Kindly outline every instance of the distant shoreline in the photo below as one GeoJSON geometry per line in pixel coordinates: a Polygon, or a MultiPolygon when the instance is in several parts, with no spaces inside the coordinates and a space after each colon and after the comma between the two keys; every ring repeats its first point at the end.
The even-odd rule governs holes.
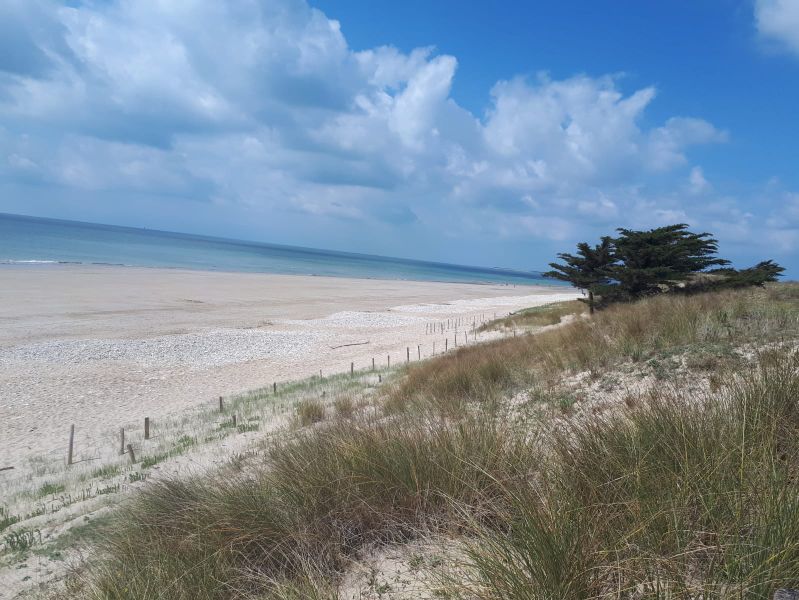
{"type": "Polygon", "coordinates": [[[554,280],[523,280],[511,283],[502,281],[470,280],[423,279],[391,277],[375,277],[352,275],[341,275],[321,273],[290,273],[267,271],[222,269],[181,266],[151,265],[136,265],[106,262],[57,261],[52,260],[0,260],[0,269],[19,270],[31,270],[73,268],[139,269],[146,270],[180,272],[256,275],[275,275],[293,277],[317,277],[339,279],[348,279],[368,281],[405,281],[409,282],[493,286],[499,286],[513,288],[517,286],[524,287],[536,287],[551,288],[562,291],[574,289],[568,284],[554,280]]]}
{"type": "Polygon", "coordinates": [[[109,265],[129,267],[181,269],[220,272],[266,273],[395,280],[532,285],[540,284],[543,279],[541,271],[494,266],[490,267],[317,248],[148,229],[0,213],[0,264],[39,266],[45,264],[109,265]]]}

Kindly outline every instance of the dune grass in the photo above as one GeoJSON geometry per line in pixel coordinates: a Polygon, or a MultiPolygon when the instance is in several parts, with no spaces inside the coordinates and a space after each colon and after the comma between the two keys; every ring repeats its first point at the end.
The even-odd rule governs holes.
{"type": "Polygon", "coordinates": [[[511,314],[504,318],[491,321],[481,326],[477,331],[484,331],[500,329],[510,330],[553,325],[561,323],[566,316],[581,315],[587,312],[587,305],[579,300],[573,300],[554,303],[525,309],[511,314]]]}
{"type": "Polygon", "coordinates": [[[414,367],[385,393],[380,410],[356,410],[347,400],[334,408],[338,417],[298,431],[271,446],[267,458],[235,464],[208,477],[155,480],[119,510],[99,549],[102,558],[84,574],[82,597],[111,599],[336,598],[336,582],[363,550],[377,543],[395,543],[440,531],[464,539],[465,563],[445,588],[450,597],[529,599],[767,597],[777,586],[799,586],[799,362],[793,349],[799,336],[799,286],[775,286],[766,290],[660,297],[614,308],[543,333],[465,348],[414,367]],[[668,391],[641,398],[606,415],[569,418],[555,427],[519,428],[508,424],[506,396],[528,385],[578,371],[600,372],[624,361],[642,361],[665,352],[683,352],[699,347],[705,352],[749,347],[756,369],[725,372],[723,384],[700,396],[668,391]]]}
{"type": "Polygon", "coordinates": [[[473,580],[463,586],[476,597],[524,600],[638,597],[671,598],[770,598],[776,588],[799,586],[799,418],[799,361],[796,356],[770,357],[761,361],[759,369],[735,384],[729,393],[702,399],[665,396],[649,400],[638,410],[604,420],[586,420],[555,436],[552,455],[536,486],[527,486],[501,514],[506,526],[498,530],[481,528],[467,545],[473,580]]]}
{"type": "Polygon", "coordinates": [[[691,296],[660,296],[633,304],[616,305],[595,315],[594,319],[581,319],[559,328],[532,335],[525,335],[464,348],[435,360],[412,366],[406,378],[393,389],[385,404],[389,410],[401,410],[411,404],[429,406],[455,414],[471,401],[493,401],[511,392],[562,376],[564,372],[588,370],[595,374],[623,360],[643,361],[661,352],[700,347],[719,352],[736,345],[765,343],[799,335],[799,286],[785,285],[762,290],[714,293],[691,296]]]}
{"type": "Polygon", "coordinates": [[[151,484],[137,499],[120,512],[103,548],[109,559],[96,569],[87,596],[97,598],[169,598],[215,599],[292,588],[308,578],[309,567],[328,574],[340,572],[363,545],[379,541],[398,541],[414,536],[417,530],[439,527],[446,521],[453,500],[474,508],[492,506],[498,494],[504,494],[531,466],[529,444],[492,423],[465,421],[449,426],[431,422],[398,420],[387,423],[341,422],[275,446],[267,464],[196,480],[168,480],[151,484]]]}

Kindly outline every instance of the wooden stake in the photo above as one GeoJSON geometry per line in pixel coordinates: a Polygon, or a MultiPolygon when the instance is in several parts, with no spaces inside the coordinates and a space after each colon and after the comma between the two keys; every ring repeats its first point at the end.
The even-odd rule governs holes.
{"type": "Polygon", "coordinates": [[[390,355],[387,355],[387,365],[389,369],[390,367],[390,355]]]}
{"type": "Polygon", "coordinates": [[[234,413],[232,416],[232,424],[234,429],[238,428],[237,427],[237,415],[234,413]]]}
{"type": "Polygon", "coordinates": [[[382,377],[379,373],[378,375],[378,382],[381,383],[382,381],[382,377]]]}
{"type": "Polygon", "coordinates": [[[422,360],[421,359],[420,345],[417,345],[417,348],[418,360],[422,360]]]}
{"type": "Polygon", "coordinates": [[[127,450],[130,456],[131,462],[131,463],[135,463],[136,461],[135,455],[132,444],[127,444],[127,450]]]}
{"type": "Polygon", "coordinates": [[[220,413],[223,412],[223,398],[221,395],[219,398],[219,411],[220,413]]]}
{"type": "Polygon", "coordinates": [[[74,433],[75,427],[73,423],[70,428],[69,441],[67,460],[67,465],[73,465],[73,451],[74,433]]]}
{"type": "Polygon", "coordinates": [[[120,447],[119,454],[122,455],[125,453],[125,435],[124,428],[120,428],[120,447]]]}
{"type": "Polygon", "coordinates": [[[351,377],[355,376],[354,375],[354,362],[351,362],[351,377]]]}
{"type": "Polygon", "coordinates": [[[376,358],[372,357],[372,369],[374,372],[375,368],[375,359],[376,358]]]}
{"type": "Polygon", "coordinates": [[[276,382],[273,382],[273,393],[276,394],[277,392],[277,386],[276,382]]]}
{"type": "Polygon", "coordinates": [[[144,424],[144,439],[147,440],[150,438],[150,421],[149,417],[145,417],[144,424]]]}
{"type": "Polygon", "coordinates": [[[449,351],[448,350],[448,338],[445,338],[445,352],[449,351]]]}
{"type": "Polygon", "coordinates": [[[410,354],[409,351],[409,347],[406,347],[406,362],[409,362],[409,358],[410,354]]]}

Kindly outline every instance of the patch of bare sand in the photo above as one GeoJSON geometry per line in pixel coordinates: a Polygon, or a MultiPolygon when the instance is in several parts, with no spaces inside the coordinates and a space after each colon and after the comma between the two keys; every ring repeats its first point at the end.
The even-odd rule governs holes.
{"type": "Polygon", "coordinates": [[[330,374],[371,367],[373,358],[377,365],[394,364],[426,357],[447,347],[474,340],[470,324],[523,308],[578,296],[566,288],[345,279],[341,278],[107,267],[45,266],[41,267],[0,267],[0,413],[0,467],[21,464],[26,457],[65,455],[69,424],[76,425],[76,446],[86,448],[101,444],[121,423],[161,417],[228,395],[276,382],[293,380],[321,373],[330,374]]]}

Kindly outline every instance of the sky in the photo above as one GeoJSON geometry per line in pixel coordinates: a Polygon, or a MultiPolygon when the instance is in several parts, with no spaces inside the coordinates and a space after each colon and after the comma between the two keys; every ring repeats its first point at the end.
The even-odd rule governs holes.
{"type": "Polygon", "coordinates": [[[90,0],[0,0],[0,212],[153,228],[287,244],[469,264],[538,270],[580,241],[594,241],[619,227],[645,229],[683,221],[720,239],[720,253],[742,268],[771,257],[787,267],[789,276],[799,279],[799,0],[560,0],[556,2],[316,0],[90,0]]]}

